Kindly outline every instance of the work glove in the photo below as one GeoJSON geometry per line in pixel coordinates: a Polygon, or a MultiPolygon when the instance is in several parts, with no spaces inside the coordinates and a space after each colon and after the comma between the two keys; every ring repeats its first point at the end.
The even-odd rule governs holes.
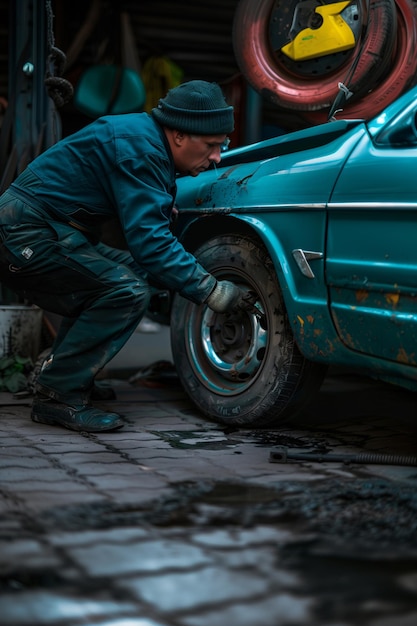
{"type": "Polygon", "coordinates": [[[214,289],[205,301],[209,308],[218,313],[223,313],[230,312],[235,309],[239,308],[239,305],[243,298],[244,293],[240,288],[230,281],[224,280],[222,281],[218,281],[214,289]]]}

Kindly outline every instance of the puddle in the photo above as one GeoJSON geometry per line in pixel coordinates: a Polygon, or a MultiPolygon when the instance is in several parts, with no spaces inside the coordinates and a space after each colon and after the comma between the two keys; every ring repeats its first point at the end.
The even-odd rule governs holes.
{"type": "Polygon", "coordinates": [[[329,437],[319,436],[313,437],[309,433],[305,435],[295,436],[274,431],[254,431],[222,429],[217,430],[175,431],[150,431],[154,435],[166,442],[173,448],[182,449],[190,448],[219,450],[235,447],[244,443],[251,442],[260,447],[282,447],[307,449],[322,453],[328,452],[334,442],[329,441],[329,437]]]}
{"type": "Polygon", "coordinates": [[[219,450],[234,447],[242,442],[229,437],[220,430],[210,431],[206,430],[198,431],[173,431],[148,431],[168,443],[171,447],[179,449],[185,449],[189,448],[198,449],[208,449],[219,450]]]}
{"type": "Polygon", "coordinates": [[[276,431],[270,430],[268,431],[245,431],[243,436],[249,438],[256,443],[256,445],[264,447],[282,447],[307,449],[315,449],[323,452],[328,450],[328,440],[323,436],[318,435],[314,436],[310,433],[296,436],[276,431]]]}

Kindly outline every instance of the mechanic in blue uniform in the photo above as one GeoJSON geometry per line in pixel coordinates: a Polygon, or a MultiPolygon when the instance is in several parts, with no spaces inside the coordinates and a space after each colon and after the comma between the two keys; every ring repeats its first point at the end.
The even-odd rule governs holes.
{"type": "Polygon", "coordinates": [[[234,126],[233,108],[227,104],[218,84],[195,80],[171,89],[151,112],[104,116],[60,141],[33,160],[0,197],[0,280],[28,301],[64,317],[49,357],[46,361],[37,380],[31,415],[35,422],[60,425],[74,430],[91,432],[110,431],[124,426],[119,414],[100,410],[91,404],[95,377],[125,344],[148,308],[152,283],[174,290],[196,304],[204,303],[216,312],[224,312],[242,304],[242,291],[230,281],[219,281],[199,264],[194,256],[185,250],[170,230],[176,192],[176,173],[196,176],[221,158],[221,150],[234,126]],[[102,224],[116,215],[120,222],[128,250],[113,249],[99,240],[102,224]]]}

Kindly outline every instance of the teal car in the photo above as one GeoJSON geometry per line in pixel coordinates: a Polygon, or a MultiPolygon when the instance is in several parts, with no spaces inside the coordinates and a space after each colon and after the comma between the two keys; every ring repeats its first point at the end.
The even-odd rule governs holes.
{"type": "Polygon", "coordinates": [[[176,295],[172,302],[170,322],[174,360],[182,385],[198,408],[209,418],[228,425],[255,426],[276,425],[299,412],[319,389],[328,366],[337,365],[417,391],[417,88],[412,88],[370,121],[342,119],[231,150],[224,155],[220,165],[196,177],[182,177],[178,182],[176,235],[188,250],[192,250],[203,265],[220,279],[232,280],[248,292],[249,311],[220,315],[203,306],[198,306],[176,295]]]}

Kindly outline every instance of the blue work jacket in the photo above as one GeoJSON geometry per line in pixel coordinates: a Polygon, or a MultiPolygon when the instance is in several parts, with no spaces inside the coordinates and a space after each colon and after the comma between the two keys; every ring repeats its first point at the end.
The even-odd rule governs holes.
{"type": "Polygon", "coordinates": [[[45,212],[53,219],[62,220],[92,232],[99,231],[101,224],[116,216],[121,224],[128,248],[138,265],[161,286],[180,292],[185,297],[197,303],[203,302],[214,288],[217,280],[202,267],[191,253],[187,252],[170,230],[170,219],[176,195],[176,173],[170,148],[162,127],[147,113],[103,116],[75,133],[63,139],[40,155],[29,164],[31,184],[25,184],[25,172],[12,183],[11,190],[23,195],[29,204],[45,212]]]}

